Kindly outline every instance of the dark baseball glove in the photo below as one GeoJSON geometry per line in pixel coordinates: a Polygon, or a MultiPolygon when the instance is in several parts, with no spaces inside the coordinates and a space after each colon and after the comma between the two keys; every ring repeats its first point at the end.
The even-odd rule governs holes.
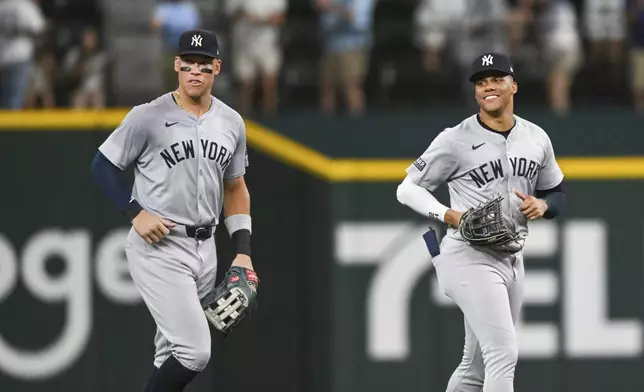
{"type": "Polygon", "coordinates": [[[221,283],[215,287],[214,291],[202,299],[201,304],[207,319],[216,329],[226,335],[248,315],[257,305],[257,289],[259,284],[259,280],[256,273],[252,270],[237,266],[232,266],[227,272],[225,277],[221,283]]]}
{"type": "Polygon", "coordinates": [[[509,230],[503,219],[501,202],[504,198],[500,195],[474,208],[472,208],[463,213],[460,219],[459,228],[460,233],[463,239],[474,245],[506,250],[511,250],[522,247],[521,238],[509,230]]]}

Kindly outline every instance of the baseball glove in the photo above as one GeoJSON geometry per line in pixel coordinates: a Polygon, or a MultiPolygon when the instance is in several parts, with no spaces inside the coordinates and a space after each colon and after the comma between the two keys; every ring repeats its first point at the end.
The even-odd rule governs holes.
{"type": "Polygon", "coordinates": [[[223,281],[215,287],[214,291],[205,297],[201,302],[202,307],[207,318],[212,325],[219,331],[226,335],[248,315],[257,305],[257,289],[259,284],[259,280],[256,273],[252,270],[237,266],[232,266],[227,272],[223,281]]]}
{"type": "Polygon", "coordinates": [[[521,246],[519,241],[520,237],[516,234],[512,233],[507,227],[503,219],[501,202],[504,198],[500,195],[474,208],[469,209],[461,215],[459,226],[459,231],[463,239],[474,245],[506,250],[512,250],[521,246]]]}

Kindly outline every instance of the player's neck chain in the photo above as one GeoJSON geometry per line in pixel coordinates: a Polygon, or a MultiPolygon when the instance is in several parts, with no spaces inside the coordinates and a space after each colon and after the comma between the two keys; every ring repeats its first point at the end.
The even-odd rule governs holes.
{"type": "MultiPolygon", "coordinates": [[[[184,110],[188,110],[182,105],[181,100],[180,92],[177,90],[172,93],[175,94],[175,98],[176,97],[175,101],[180,108],[184,110]]],[[[209,106],[208,108],[204,113],[209,111],[211,109],[213,101],[211,97],[209,106]]]]}

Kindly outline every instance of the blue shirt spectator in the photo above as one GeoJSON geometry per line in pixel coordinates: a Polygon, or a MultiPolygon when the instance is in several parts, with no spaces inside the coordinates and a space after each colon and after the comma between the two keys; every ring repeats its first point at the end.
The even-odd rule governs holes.
{"type": "Polygon", "coordinates": [[[369,48],[372,43],[372,33],[373,13],[375,4],[374,0],[325,0],[317,2],[321,12],[321,22],[324,42],[327,51],[334,52],[343,52],[352,50],[369,48]]]}
{"type": "Polygon", "coordinates": [[[0,2],[0,109],[21,109],[24,104],[26,94],[28,90],[30,77],[34,64],[34,56],[37,39],[45,30],[46,22],[38,5],[29,0],[5,0],[0,2]]]}
{"type": "Polygon", "coordinates": [[[167,0],[158,4],[155,9],[152,23],[154,27],[159,28],[161,31],[165,50],[169,52],[175,52],[178,46],[179,37],[183,31],[201,27],[201,20],[198,9],[193,2],[185,0],[167,0]]]}

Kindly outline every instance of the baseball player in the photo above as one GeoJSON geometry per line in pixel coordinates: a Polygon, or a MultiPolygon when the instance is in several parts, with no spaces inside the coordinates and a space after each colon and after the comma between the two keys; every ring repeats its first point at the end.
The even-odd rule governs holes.
{"type": "Polygon", "coordinates": [[[134,107],[118,127],[99,148],[92,165],[94,178],[119,209],[131,219],[132,227],[127,238],[126,251],[131,276],[156,324],[154,371],[143,390],[148,392],[169,391],[182,391],[209,362],[211,343],[210,331],[200,300],[213,291],[217,267],[216,249],[213,235],[223,208],[226,227],[236,247],[237,255],[232,265],[253,269],[250,257],[251,218],[249,192],[243,178],[247,165],[245,124],[238,113],[210,94],[214,79],[219,74],[221,65],[217,40],[212,32],[201,30],[189,30],[180,35],[178,55],[174,58],[174,68],[178,75],[178,88],[150,102],[134,107]],[[121,172],[134,165],[134,187],[131,193],[121,172]]]}
{"type": "Polygon", "coordinates": [[[510,59],[503,54],[485,53],[473,62],[470,80],[474,85],[475,95],[480,111],[453,127],[443,130],[431,143],[425,152],[406,170],[407,176],[397,189],[397,197],[400,203],[425,216],[445,222],[449,227],[440,244],[426,239],[441,287],[455,302],[464,313],[465,343],[462,361],[451,377],[446,390],[450,392],[509,392],[514,390],[513,383],[518,354],[518,346],[515,328],[523,301],[524,270],[522,248],[528,232],[528,221],[554,218],[564,211],[567,199],[562,187],[563,175],[557,163],[551,142],[545,131],[538,126],[514,114],[514,97],[518,88],[510,59]],[[500,218],[513,234],[513,241],[497,246],[478,246],[466,241],[459,230],[463,214],[492,199],[501,196],[500,218]],[[450,197],[450,208],[442,204],[431,194],[442,183],[447,183],[450,197]]]}

